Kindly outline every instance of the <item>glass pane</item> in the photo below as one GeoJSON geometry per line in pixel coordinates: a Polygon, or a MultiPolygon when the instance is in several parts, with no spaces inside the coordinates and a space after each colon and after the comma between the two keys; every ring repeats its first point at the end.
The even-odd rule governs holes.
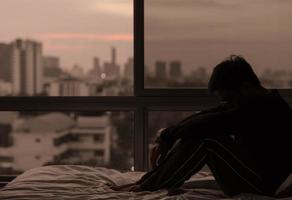
{"type": "MultiPolygon", "coordinates": [[[[168,127],[169,126],[175,125],[185,118],[197,112],[198,111],[152,111],[148,113],[149,120],[148,127],[148,136],[149,142],[148,149],[149,153],[157,136],[157,133],[159,129],[168,127]],[[159,123],[156,122],[160,121],[159,122],[159,123]]],[[[205,171],[209,170],[207,166],[206,166],[201,170],[205,171]]],[[[149,168],[151,168],[150,165],[149,168]]]]}
{"type": "Polygon", "coordinates": [[[122,96],[133,95],[133,0],[82,0],[78,1],[64,0],[1,0],[0,21],[2,30],[0,34],[0,96],[122,96]]]}
{"type": "Polygon", "coordinates": [[[292,46],[292,1],[284,1],[270,0],[266,1],[258,0],[240,0],[236,1],[228,0],[145,0],[145,88],[206,88],[211,71],[215,65],[222,61],[231,54],[241,55],[249,61],[265,87],[288,88],[292,88],[292,72],[291,68],[292,64],[291,58],[292,46]]]}
{"type": "Polygon", "coordinates": [[[73,164],[95,166],[100,166],[122,170],[133,170],[133,112],[88,112],[84,113],[70,112],[53,112],[49,113],[21,112],[0,112],[0,175],[17,174],[32,168],[46,165],[73,164]]]}

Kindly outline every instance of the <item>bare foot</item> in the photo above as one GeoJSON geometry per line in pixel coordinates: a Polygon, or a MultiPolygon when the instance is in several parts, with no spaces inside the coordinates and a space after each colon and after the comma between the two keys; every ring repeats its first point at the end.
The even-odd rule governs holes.
{"type": "Polygon", "coordinates": [[[141,185],[134,185],[130,187],[128,191],[135,192],[140,192],[144,190],[139,186],[141,185]]]}

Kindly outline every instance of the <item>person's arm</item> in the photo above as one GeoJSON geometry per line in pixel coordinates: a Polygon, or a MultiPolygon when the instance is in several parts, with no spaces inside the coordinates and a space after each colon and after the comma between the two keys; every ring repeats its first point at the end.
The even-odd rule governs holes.
{"type": "Polygon", "coordinates": [[[162,132],[159,138],[159,140],[166,142],[168,146],[172,146],[177,139],[184,138],[190,136],[195,137],[199,137],[203,134],[209,134],[216,131],[216,134],[219,134],[220,130],[225,130],[225,134],[229,131],[233,131],[237,126],[237,120],[239,114],[239,110],[224,104],[214,108],[197,113],[185,119],[179,123],[175,126],[169,127],[162,132]]]}

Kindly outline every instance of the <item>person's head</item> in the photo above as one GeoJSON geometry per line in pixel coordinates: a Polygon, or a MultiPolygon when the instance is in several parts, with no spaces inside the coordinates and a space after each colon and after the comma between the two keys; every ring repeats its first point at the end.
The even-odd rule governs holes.
{"type": "Polygon", "coordinates": [[[250,64],[241,56],[232,55],[222,62],[217,65],[213,70],[208,86],[208,90],[212,93],[218,95],[222,100],[226,101],[230,101],[236,96],[240,95],[251,88],[261,87],[261,84],[258,78],[254,72],[250,64]]]}

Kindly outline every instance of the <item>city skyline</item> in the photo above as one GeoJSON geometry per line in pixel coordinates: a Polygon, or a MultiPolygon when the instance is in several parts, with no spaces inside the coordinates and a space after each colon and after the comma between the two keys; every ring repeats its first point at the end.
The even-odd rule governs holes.
{"type": "MultiPolygon", "coordinates": [[[[194,1],[184,0],[167,0],[168,4],[164,4],[166,0],[148,0],[145,5],[145,64],[153,71],[155,60],[182,60],[184,64],[184,70],[190,70],[200,65],[210,69],[216,64],[231,54],[239,54],[247,58],[259,73],[266,68],[278,68],[289,69],[292,65],[290,57],[292,38],[291,40],[292,28],[291,14],[292,1],[284,0],[280,2],[273,0],[258,0],[237,1],[227,0],[198,0],[194,1]]],[[[82,1],[60,0],[43,1],[31,0],[1,0],[0,22],[4,31],[0,33],[0,41],[7,42],[17,38],[33,38],[43,43],[45,55],[61,57],[61,67],[69,69],[76,64],[82,66],[86,71],[92,67],[92,58],[97,56],[103,61],[111,60],[107,50],[113,45],[120,51],[117,63],[125,63],[128,57],[133,57],[133,0],[86,0],[82,1]],[[12,16],[10,10],[14,11],[12,16]]]]}
{"type": "Polygon", "coordinates": [[[19,96],[25,95],[31,96],[35,95],[64,96],[86,96],[113,95],[132,94],[133,66],[133,58],[128,58],[124,65],[119,65],[117,62],[118,53],[115,47],[111,47],[111,60],[104,62],[100,65],[100,60],[97,56],[92,58],[92,65],[89,71],[85,71],[82,67],[75,65],[69,70],[61,69],[59,57],[49,56],[43,54],[43,44],[34,40],[15,39],[15,40],[8,44],[0,43],[0,95],[13,95],[19,96]],[[112,87],[115,85],[119,85],[119,87],[112,87]]]}
{"type": "Polygon", "coordinates": [[[0,41],[7,43],[17,38],[34,39],[44,44],[44,55],[57,56],[61,57],[61,64],[64,68],[69,69],[76,64],[81,65],[86,71],[92,67],[92,57],[98,56],[104,61],[110,60],[110,56],[108,50],[111,46],[115,46],[120,52],[116,62],[121,63],[125,63],[128,58],[133,56],[133,4],[131,0],[119,0],[118,2],[114,0],[85,0],[81,1],[61,0],[40,1],[34,0],[1,0],[0,17],[1,29],[6,31],[0,32],[0,41]]]}
{"type": "MultiPolygon", "coordinates": [[[[119,49],[118,49],[113,45],[109,45],[107,49],[104,52],[107,58],[102,58],[98,55],[93,55],[92,57],[88,57],[89,61],[87,62],[90,64],[86,65],[86,66],[76,62],[77,63],[72,62],[72,65],[64,66],[63,62],[62,61],[62,57],[57,54],[47,54],[43,53],[43,58],[49,57],[58,58],[59,65],[58,66],[65,71],[69,71],[73,69],[76,66],[78,66],[82,68],[85,73],[87,73],[94,68],[94,61],[97,57],[99,59],[101,66],[105,65],[106,64],[111,61],[112,61],[112,56],[111,52],[114,47],[115,50],[117,55],[116,56],[116,64],[122,69],[120,70],[124,70],[124,64],[127,63],[128,60],[133,58],[133,56],[123,58],[126,59],[121,61],[119,58],[119,49]]],[[[15,38],[11,41],[5,42],[4,41],[0,41],[0,45],[9,45],[13,44],[16,40],[30,41],[38,43],[42,45],[43,47],[43,52],[45,52],[44,49],[47,48],[43,44],[42,42],[32,38],[15,38]]]]}
{"type": "Polygon", "coordinates": [[[288,0],[279,1],[275,0],[198,0],[194,1],[186,0],[147,0],[145,3],[145,64],[152,67],[156,60],[182,60],[186,69],[191,69],[197,66],[204,66],[210,69],[230,55],[233,54],[241,55],[248,60],[259,74],[268,67],[274,70],[283,69],[291,69],[292,65],[291,55],[292,49],[292,14],[291,10],[292,6],[292,1],[288,0]]]}

